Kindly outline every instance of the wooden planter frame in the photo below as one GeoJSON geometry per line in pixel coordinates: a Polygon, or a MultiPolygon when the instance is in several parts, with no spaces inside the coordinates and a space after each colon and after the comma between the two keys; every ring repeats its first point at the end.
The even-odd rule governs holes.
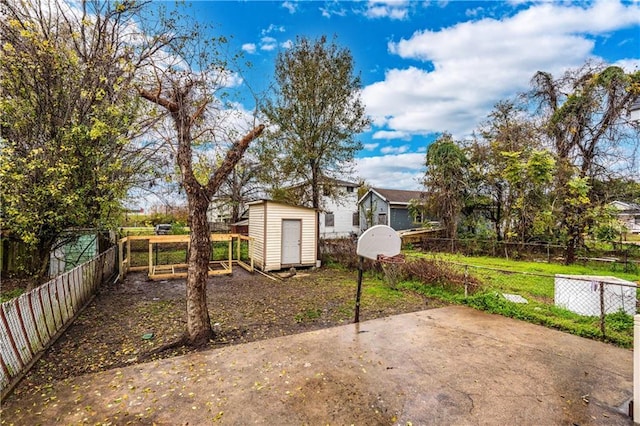
{"type": "MultiPolygon", "coordinates": [[[[188,253],[190,235],[154,235],[152,236],[128,236],[118,241],[119,259],[119,278],[123,279],[128,271],[148,271],[148,277],[153,280],[162,279],[183,278],[187,276],[188,263],[181,263],[158,265],[154,264],[153,253],[154,247],[164,244],[186,243],[188,253]],[[147,240],[148,249],[148,265],[136,266],[131,266],[131,241],[147,240]]],[[[232,274],[234,263],[251,272],[254,270],[252,251],[253,247],[253,238],[238,234],[210,234],[211,244],[218,242],[227,242],[228,248],[228,259],[211,261],[209,262],[208,276],[232,274]],[[248,242],[249,264],[241,260],[241,244],[243,240],[248,242]],[[237,241],[236,259],[233,259],[233,240],[237,241]]]]}

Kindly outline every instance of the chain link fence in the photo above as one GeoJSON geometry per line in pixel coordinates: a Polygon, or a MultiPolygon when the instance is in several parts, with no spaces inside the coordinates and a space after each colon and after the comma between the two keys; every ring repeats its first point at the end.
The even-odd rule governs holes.
{"type": "Polygon", "coordinates": [[[0,400],[5,397],[41,355],[64,331],[91,299],[102,283],[114,277],[117,272],[117,247],[112,247],[95,258],[16,298],[3,303],[0,308],[0,340],[1,346],[0,369],[0,400]]]}
{"type": "MultiPolygon", "coordinates": [[[[427,252],[457,253],[469,256],[487,256],[523,260],[538,260],[550,263],[563,263],[566,247],[562,245],[543,243],[528,243],[490,240],[474,239],[457,239],[426,237],[416,238],[403,238],[403,242],[421,250],[427,252]]],[[[593,261],[620,265],[620,269],[629,272],[637,271],[640,267],[640,245],[631,243],[613,243],[609,249],[586,246],[578,249],[578,257],[580,261],[593,261]]]]}
{"type": "MultiPolygon", "coordinates": [[[[606,276],[566,275],[553,275],[541,272],[546,268],[533,266],[527,272],[449,261],[421,254],[409,255],[406,264],[394,265],[393,276],[393,287],[400,289],[411,289],[429,298],[444,300],[554,328],[582,336],[611,342],[624,347],[631,347],[633,343],[633,316],[637,311],[637,286],[640,282],[640,274],[624,274],[632,280],[606,276]]],[[[358,260],[353,240],[344,239],[323,242],[321,253],[324,263],[339,263],[348,269],[356,269],[358,260]]],[[[366,261],[364,269],[388,279],[386,272],[378,262],[366,261]]]]}
{"type": "Polygon", "coordinates": [[[532,272],[513,271],[475,265],[437,261],[457,271],[464,286],[458,286],[458,300],[462,303],[491,312],[501,314],[555,328],[585,337],[593,338],[611,342],[624,347],[631,347],[633,343],[633,317],[638,311],[638,286],[636,282],[609,276],[571,275],[558,274],[554,275],[532,272]]]}

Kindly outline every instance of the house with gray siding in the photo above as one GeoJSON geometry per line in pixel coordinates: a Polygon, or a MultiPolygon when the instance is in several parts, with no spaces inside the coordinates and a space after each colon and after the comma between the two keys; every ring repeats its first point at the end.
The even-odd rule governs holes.
{"type": "Polygon", "coordinates": [[[400,190],[394,189],[371,188],[362,196],[358,202],[358,208],[360,219],[360,231],[362,232],[372,226],[381,224],[389,226],[397,231],[421,227],[424,219],[421,214],[415,214],[411,212],[409,207],[413,199],[419,201],[423,193],[419,191],[400,190]]]}

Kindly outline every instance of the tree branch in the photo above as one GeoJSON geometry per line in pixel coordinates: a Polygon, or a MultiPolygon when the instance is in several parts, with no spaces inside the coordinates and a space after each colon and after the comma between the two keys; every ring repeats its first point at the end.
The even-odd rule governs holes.
{"type": "Polygon", "coordinates": [[[172,113],[178,112],[179,108],[178,104],[169,100],[165,98],[160,97],[159,91],[155,93],[139,87],[138,86],[137,90],[140,95],[144,98],[165,108],[172,113]]]}
{"type": "Polygon", "coordinates": [[[204,112],[210,101],[206,100],[201,103],[196,112],[194,113],[190,119],[190,124],[193,124],[204,112]]]}
{"type": "Polygon", "coordinates": [[[235,142],[231,148],[227,152],[223,162],[210,179],[205,189],[206,193],[209,198],[215,194],[225,179],[231,172],[241,158],[251,142],[255,139],[259,137],[265,128],[265,124],[260,124],[241,139],[235,142]]]}

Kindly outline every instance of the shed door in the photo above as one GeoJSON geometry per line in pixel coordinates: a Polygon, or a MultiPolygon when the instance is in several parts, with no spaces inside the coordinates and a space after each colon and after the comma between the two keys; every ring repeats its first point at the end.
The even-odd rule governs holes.
{"type": "Polygon", "coordinates": [[[282,224],[282,253],[281,264],[289,265],[290,264],[301,264],[301,220],[297,220],[283,219],[282,224]]]}

